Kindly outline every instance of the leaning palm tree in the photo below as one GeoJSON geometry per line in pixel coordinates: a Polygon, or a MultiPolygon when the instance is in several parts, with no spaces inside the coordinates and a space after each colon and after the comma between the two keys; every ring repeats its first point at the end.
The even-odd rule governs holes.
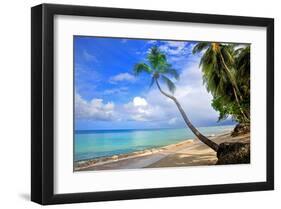
{"type": "Polygon", "coordinates": [[[225,92],[226,86],[231,86],[231,90],[234,96],[236,102],[245,121],[249,123],[249,117],[243,110],[241,106],[241,101],[243,101],[243,98],[237,84],[235,73],[236,73],[233,67],[235,64],[235,60],[233,55],[234,49],[234,45],[228,44],[229,45],[217,43],[201,42],[196,44],[193,50],[193,54],[195,54],[204,51],[202,58],[201,56],[200,66],[202,66],[203,75],[203,79],[207,86],[207,90],[211,92],[215,97],[219,95],[224,95],[228,94],[225,92]]]}
{"type": "Polygon", "coordinates": [[[147,57],[147,63],[143,62],[144,63],[139,63],[134,66],[134,72],[136,76],[142,73],[147,73],[151,75],[151,80],[150,87],[156,83],[157,87],[162,94],[173,101],[176,105],[182,116],[186,124],[197,137],[201,141],[215,151],[217,151],[219,147],[216,143],[212,141],[198,131],[191,122],[184,111],[182,107],[178,101],[173,95],[176,88],[175,84],[173,82],[169,77],[176,78],[174,79],[179,79],[179,73],[174,69],[172,67],[167,61],[165,54],[160,51],[158,47],[154,46],[150,50],[147,57]],[[160,81],[166,84],[169,90],[172,94],[167,93],[162,89],[160,85],[160,81]]]}

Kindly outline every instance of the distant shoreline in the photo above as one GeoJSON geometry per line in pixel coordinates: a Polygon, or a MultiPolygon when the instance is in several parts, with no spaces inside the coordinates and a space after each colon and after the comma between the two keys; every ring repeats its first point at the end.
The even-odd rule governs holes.
{"type": "MultiPolygon", "coordinates": [[[[209,156],[201,162],[197,162],[198,165],[205,164],[214,164],[214,160],[216,160],[215,152],[214,152],[209,148],[196,139],[186,139],[186,140],[173,144],[157,148],[147,149],[140,151],[133,152],[125,154],[114,155],[109,157],[103,157],[94,159],[84,160],[74,162],[74,171],[93,170],[102,170],[139,168],[146,167],[168,167],[173,166],[172,162],[168,163],[169,164],[165,163],[165,158],[170,157],[175,153],[181,152],[181,150],[186,150],[186,151],[204,155],[209,152],[209,156]],[[203,150],[203,148],[204,152],[199,152],[203,150]],[[160,163],[159,165],[156,163],[160,163]]],[[[231,137],[230,135],[231,131],[226,131],[217,135],[208,136],[213,140],[219,143],[227,141],[250,141],[250,134],[240,137],[231,137]]],[[[174,165],[175,166],[182,166],[188,164],[196,165],[196,162],[191,162],[189,163],[185,163],[181,165],[174,165]]]]}

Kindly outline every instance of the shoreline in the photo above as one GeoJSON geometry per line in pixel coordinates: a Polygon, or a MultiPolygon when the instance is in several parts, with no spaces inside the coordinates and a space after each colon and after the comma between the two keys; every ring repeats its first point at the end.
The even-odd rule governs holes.
{"type": "MultiPolygon", "coordinates": [[[[107,157],[103,157],[94,159],[83,160],[74,162],[74,171],[95,170],[126,169],[135,168],[154,167],[165,167],[193,165],[212,165],[216,159],[216,153],[210,149],[200,141],[196,138],[192,139],[187,139],[178,143],[172,144],[157,148],[153,148],[124,154],[115,155],[107,157]],[[173,155],[179,154],[179,153],[183,154],[190,153],[187,158],[190,158],[190,162],[183,162],[183,156],[178,156],[179,159],[172,158],[173,155]],[[176,163],[175,161],[180,161],[180,163],[176,163]],[[199,156],[205,156],[204,158],[199,156]],[[196,155],[198,159],[195,158],[196,155]]],[[[207,136],[211,139],[218,143],[224,142],[237,141],[242,141],[238,138],[243,138],[244,141],[250,141],[250,133],[239,137],[231,137],[230,135],[231,131],[226,131],[216,135],[207,136]]]]}
{"type": "Polygon", "coordinates": [[[109,163],[136,158],[158,153],[171,148],[179,146],[185,144],[193,143],[194,141],[194,139],[186,139],[182,141],[181,142],[164,146],[156,148],[146,149],[144,150],[127,153],[121,154],[105,157],[96,158],[92,159],[82,160],[74,162],[74,165],[79,165],[73,169],[75,170],[73,171],[77,171],[86,169],[90,167],[102,165],[109,163]]]}

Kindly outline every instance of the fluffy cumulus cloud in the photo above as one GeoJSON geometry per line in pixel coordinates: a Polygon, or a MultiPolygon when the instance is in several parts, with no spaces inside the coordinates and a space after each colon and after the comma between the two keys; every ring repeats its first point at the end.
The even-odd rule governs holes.
{"type": "Polygon", "coordinates": [[[106,121],[113,120],[115,117],[115,106],[113,102],[104,103],[102,99],[93,99],[89,101],[84,100],[79,94],[75,94],[75,115],[77,119],[88,119],[106,121]]]}
{"type": "Polygon", "coordinates": [[[153,105],[148,102],[145,98],[141,97],[134,97],[129,103],[116,105],[112,102],[104,103],[102,99],[95,98],[89,101],[84,100],[79,94],[75,94],[75,114],[77,119],[89,119],[93,121],[140,121],[138,122],[145,121],[153,121],[161,119],[165,119],[165,112],[161,106],[157,105],[153,105]]]}
{"type": "Polygon", "coordinates": [[[110,77],[109,82],[114,84],[120,82],[124,81],[133,82],[135,81],[135,76],[132,75],[128,73],[121,73],[119,74],[118,74],[114,76],[110,77]]]}
{"type": "Polygon", "coordinates": [[[144,107],[148,105],[147,101],[143,98],[139,97],[135,97],[133,100],[133,105],[137,107],[144,107]]]}
{"type": "Polygon", "coordinates": [[[142,121],[149,121],[154,119],[157,114],[157,107],[154,107],[147,102],[145,98],[139,97],[134,97],[132,101],[124,105],[124,116],[127,117],[127,120],[142,121]]]}

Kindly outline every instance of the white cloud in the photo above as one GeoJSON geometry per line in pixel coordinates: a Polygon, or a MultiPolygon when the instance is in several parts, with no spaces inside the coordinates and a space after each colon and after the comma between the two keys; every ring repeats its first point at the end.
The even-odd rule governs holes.
{"type": "Polygon", "coordinates": [[[177,55],[186,53],[186,51],[185,47],[188,45],[187,42],[173,41],[167,41],[163,42],[164,44],[159,47],[161,51],[162,51],[170,55],[177,55]]]}
{"type": "Polygon", "coordinates": [[[96,57],[92,54],[91,55],[88,51],[84,50],[83,52],[83,56],[86,61],[92,61],[97,62],[97,61],[96,57]]]}
{"type": "Polygon", "coordinates": [[[124,110],[123,115],[128,119],[126,120],[145,121],[149,121],[158,120],[161,115],[160,111],[159,113],[159,108],[158,106],[154,106],[148,103],[148,102],[145,98],[139,97],[134,97],[132,101],[128,103],[123,106],[124,110]]]}
{"type": "Polygon", "coordinates": [[[121,88],[117,88],[107,89],[103,91],[103,95],[108,95],[117,94],[121,95],[119,94],[127,94],[128,92],[128,87],[119,87],[121,88]]]}
{"type": "Polygon", "coordinates": [[[191,56],[192,54],[192,50],[195,44],[196,43],[181,41],[161,41],[160,43],[159,49],[167,55],[169,63],[170,62],[174,62],[183,61],[187,59],[187,58],[190,60],[197,57],[197,55],[195,56],[191,56]]]}
{"type": "Polygon", "coordinates": [[[135,81],[135,77],[132,75],[128,73],[121,73],[116,75],[111,77],[110,76],[109,82],[111,83],[115,83],[119,82],[124,81],[134,82],[135,81]]]}
{"type": "Polygon", "coordinates": [[[144,98],[139,97],[135,97],[133,100],[133,102],[134,106],[138,107],[139,106],[147,106],[148,104],[144,98]]]}
{"type": "Polygon", "coordinates": [[[75,116],[78,118],[89,119],[100,120],[104,121],[113,120],[115,116],[115,106],[113,102],[104,103],[102,99],[96,99],[96,98],[89,101],[84,100],[80,95],[76,93],[75,96],[75,116]]]}
{"type": "Polygon", "coordinates": [[[190,48],[189,47],[190,43],[182,41],[164,41],[162,45],[160,45],[159,49],[169,55],[182,55],[186,54],[190,52],[190,48]]]}
{"type": "Polygon", "coordinates": [[[205,120],[216,121],[217,119],[217,115],[216,111],[212,108],[211,103],[212,98],[211,94],[207,92],[206,87],[203,85],[202,74],[201,70],[198,67],[198,63],[195,63],[190,67],[183,71],[181,75],[181,78],[177,85],[177,90],[175,95],[181,103],[184,108],[186,112],[190,117],[192,119],[197,122],[205,120]]]}

